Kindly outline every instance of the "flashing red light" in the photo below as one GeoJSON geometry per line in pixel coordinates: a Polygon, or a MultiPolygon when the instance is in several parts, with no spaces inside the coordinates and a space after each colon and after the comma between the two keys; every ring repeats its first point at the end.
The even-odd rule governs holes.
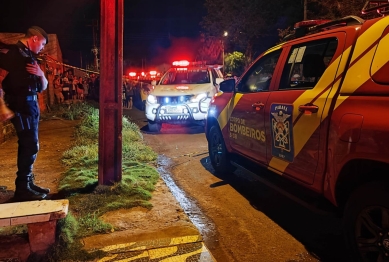
{"type": "Polygon", "coordinates": [[[190,88],[187,86],[176,86],[175,88],[178,90],[187,90],[190,88]]]}
{"type": "Polygon", "coordinates": [[[158,73],[156,71],[150,71],[150,75],[154,76],[158,73]]]}
{"type": "Polygon", "coordinates": [[[296,28],[309,27],[318,25],[326,23],[331,21],[332,20],[327,20],[321,19],[323,20],[307,20],[299,22],[294,25],[294,28],[296,28]]]}
{"type": "Polygon", "coordinates": [[[145,73],[143,72],[140,73],[142,74],[140,75],[145,76],[145,73]]]}
{"type": "Polygon", "coordinates": [[[180,71],[184,71],[188,69],[186,68],[178,68],[175,70],[180,71]]]}
{"type": "Polygon", "coordinates": [[[134,77],[136,76],[136,72],[131,72],[130,71],[129,76],[134,77]]]}
{"type": "Polygon", "coordinates": [[[185,60],[180,60],[182,61],[175,61],[172,63],[174,67],[175,66],[188,66],[190,64],[189,61],[185,60]]]}

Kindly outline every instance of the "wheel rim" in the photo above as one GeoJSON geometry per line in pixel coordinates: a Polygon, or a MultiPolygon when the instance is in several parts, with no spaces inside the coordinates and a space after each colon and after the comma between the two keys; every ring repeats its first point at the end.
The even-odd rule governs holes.
{"type": "Polygon", "coordinates": [[[220,166],[222,161],[223,153],[223,147],[221,137],[216,133],[212,135],[211,144],[211,156],[213,160],[214,163],[218,166],[220,166]]]}
{"type": "Polygon", "coordinates": [[[389,261],[389,209],[381,206],[375,206],[364,209],[359,215],[356,222],[356,226],[355,237],[357,246],[360,254],[364,261],[389,261]]]}

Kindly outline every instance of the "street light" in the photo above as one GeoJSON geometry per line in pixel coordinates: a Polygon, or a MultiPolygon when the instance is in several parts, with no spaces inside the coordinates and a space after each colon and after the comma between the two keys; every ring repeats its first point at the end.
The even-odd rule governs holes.
{"type": "MultiPolygon", "coordinates": [[[[224,39],[222,39],[222,60],[223,76],[225,73],[225,67],[224,69],[225,63],[225,50],[224,43],[224,39]]],[[[228,36],[228,32],[226,31],[225,32],[224,30],[223,37],[227,37],[228,36]]]]}

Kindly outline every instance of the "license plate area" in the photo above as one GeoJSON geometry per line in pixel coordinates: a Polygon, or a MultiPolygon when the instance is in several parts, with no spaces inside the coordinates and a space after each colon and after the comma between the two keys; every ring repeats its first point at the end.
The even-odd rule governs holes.
{"type": "Polygon", "coordinates": [[[182,112],[182,111],[181,107],[173,106],[167,106],[166,108],[166,112],[169,114],[181,114],[182,112]]]}

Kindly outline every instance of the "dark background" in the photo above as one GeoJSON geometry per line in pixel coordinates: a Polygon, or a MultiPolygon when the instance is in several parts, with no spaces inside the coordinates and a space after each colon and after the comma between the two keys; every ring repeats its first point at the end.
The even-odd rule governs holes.
{"type": "MultiPolygon", "coordinates": [[[[100,6],[100,0],[68,0],[64,1],[54,0],[2,0],[0,4],[0,32],[24,33],[29,26],[34,25],[41,26],[48,34],[57,34],[65,63],[80,67],[82,62],[85,68],[85,62],[94,59],[91,50],[95,43],[99,48],[100,6]]],[[[124,0],[124,60],[130,65],[138,66],[150,63],[165,49],[171,47],[172,39],[182,38],[195,39],[199,37],[200,28],[199,24],[206,11],[203,5],[205,0],[167,0],[163,1],[151,0],[124,0]]]]}

